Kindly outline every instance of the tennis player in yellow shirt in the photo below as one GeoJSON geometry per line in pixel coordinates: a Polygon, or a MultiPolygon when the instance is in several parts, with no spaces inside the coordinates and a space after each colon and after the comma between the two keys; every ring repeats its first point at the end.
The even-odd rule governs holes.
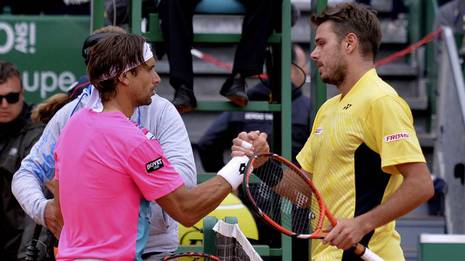
{"type": "MultiPolygon", "coordinates": [[[[337,224],[323,240],[313,240],[312,245],[312,260],[359,260],[351,251],[345,251],[358,242],[368,247],[385,260],[405,260],[400,244],[400,237],[395,228],[395,220],[428,200],[434,193],[431,178],[413,126],[413,118],[409,107],[393,88],[379,77],[374,67],[374,62],[381,39],[379,22],[374,12],[363,6],[353,3],[343,3],[327,7],[322,14],[313,16],[311,21],[316,27],[316,46],[311,55],[319,70],[322,80],[327,83],[336,85],[340,94],[326,101],[317,113],[310,137],[297,157],[302,169],[310,175],[330,210],[338,220],[337,224]]],[[[267,152],[269,148],[266,142],[266,134],[257,132],[246,133],[242,132],[234,141],[232,149],[235,156],[247,154],[267,152]],[[242,147],[242,140],[254,144],[250,150],[242,147]]]]}

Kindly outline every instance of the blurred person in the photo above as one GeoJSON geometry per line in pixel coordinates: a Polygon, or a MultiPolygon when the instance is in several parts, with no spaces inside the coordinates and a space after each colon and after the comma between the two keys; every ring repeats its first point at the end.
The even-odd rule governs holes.
{"type": "MultiPolygon", "coordinates": [[[[209,127],[199,140],[197,147],[202,164],[205,171],[210,172],[218,171],[224,164],[223,154],[225,150],[230,149],[232,140],[242,131],[248,132],[256,130],[268,133],[268,142],[273,141],[273,113],[267,112],[240,112],[232,111],[230,112],[223,112],[209,127]]],[[[294,158],[304,145],[310,133],[311,126],[310,125],[311,106],[309,98],[303,95],[301,87],[305,82],[305,78],[308,73],[308,64],[305,53],[300,46],[294,44],[292,52],[291,79],[292,97],[292,157],[294,158]]],[[[247,91],[248,96],[251,100],[260,101],[270,101],[271,93],[268,82],[261,82],[247,91]]]]}
{"type": "MultiPolygon", "coordinates": [[[[14,194],[27,214],[33,218],[36,223],[46,226],[58,237],[62,227],[62,220],[57,218],[57,201],[45,198],[43,189],[46,185],[53,190],[53,185],[52,181],[55,173],[55,162],[53,156],[53,150],[62,129],[73,115],[83,108],[98,108],[102,106],[98,91],[90,83],[86,74],[79,81],[74,88],[70,89],[67,95],[60,95],[38,105],[34,119],[38,121],[48,122],[43,134],[40,139],[25,159],[13,178],[12,187],[14,194]]],[[[155,94],[152,98],[153,102],[147,106],[140,106],[134,112],[131,119],[136,123],[150,130],[159,141],[168,159],[171,163],[182,176],[187,186],[194,186],[196,182],[195,166],[190,142],[182,119],[173,105],[167,100],[155,94]]],[[[158,260],[160,256],[166,255],[175,251],[179,245],[177,232],[178,224],[164,211],[155,203],[150,203],[151,210],[140,217],[151,221],[149,238],[144,251],[144,258],[151,260],[158,260]]],[[[86,64],[88,63],[88,55],[92,47],[97,43],[108,36],[126,32],[118,27],[108,26],[97,30],[83,42],[82,55],[86,64]]]]}
{"type": "Polygon", "coordinates": [[[127,260],[142,260],[140,254],[143,243],[136,244],[136,238],[148,236],[148,222],[138,222],[139,215],[149,210],[148,201],[155,201],[174,218],[185,226],[192,226],[217,207],[226,196],[240,185],[248,157],[235,157],[219,171],[217,176],[191,189],[185,186],[182,178],[166,157],[159,142],[147,129],[139,127],[128,119],[137,107],[151,104],[155,89],[161,81],[155,70],[156,63],[150,48],[142,36],[131,34],[118,34],[106,38],[96,44],[91,50],[87,69],[90,81],[99,92],[102,103],[100,108],[87,108],[80,111],[67,123],[59,137],[54,154],[56,162],[55,178],[58,182],[58,200],[64,223],[60,238],[58,250],[58,260],[78,259],[127,260]]]}
{"type": "MultiPolygon", "coordinates": [[[[228,98],[233,103],[241,107],[247,105],[248,99],[246,92],[246,78],[250,76],[260,74],[264,64],[267,40],[279,19],[274,19],[281,16],[282,0],[239,0],[245,6],[246,12],[243,21],[241,39],[236,49],[232,73],[223,84],[220,90],[220,94],[228,98]]],[[[193,42],[193,29],[192,20],[195,8],[201,0],[161,0],[158,8],[161,28],[165,41],[163,46],[167,53],[170,69],[170,84],[176,90],[172,102],[181,113],[193,111],[197,105],[193,89],[193,73],[191,49],[193,42]]]]}
{"type": "MultiPolygon", "coordinates": [[[[269,143],[273,142],[273,113],[265,112],[223,112],[210,126],[198,142],[197,147],[204,170],[208,172],[216,172],[224,166],[224,152],[231,147],[233,139],[242,131],[248,132],[257,130],[267,133],[269,143]]],[[[309,70],[305,52],[300,46],[294,44],[292,52],[291,81],[292,95],[292,158],[294,159],[298,152],[301,150],[310,134],[311,110],[311,103],[309,98],[303,95],[301,87],[305,82],[306,75],[309,70]]],[[[260,218],[255,218],[259,233],[259,237],[258,244],[265,244],[271,247],[279,247],[281,243],[281,237],[279,232],[275,231],[270,231],[269,226],[263,222],[260,218]]],[[[248,90],[247,93],[250,100],[259,101],[270,101],[271,91],[266,82],[262,82],[248,90]]],[[[300,254],[292,256],[294,260],[308,260],[308,249],[309,241],[300,239],[292,239],[293,251],[300,254]]],[[[241,190],[239,190],[239,196],[243,203],[247,205],[247,201],[241,190]]]]}
{"type": "MultiPolygon", "coordinates": [[[[358,4],[347,3],[327,7],[320,15],[314,15],[311,20],[316,27],[316,46],[310,55],[319,69],[321,78],[326,83],[336,85],[340,93],[323,104],[317,113],[309,139],[297,157],[302,169],[310,175],[330,211],[337,219],[337,223],[323,240],[312,240],[312,260],[360,260],[350,249],[355,243],[361,243],[386,260],[405,260],[403,252],[400,246],[400,237],[395,228],[395,220],[427,201],[434,194],[432,181],[414,129],[412,114],[406,102],[397,94],[395,90],[379,77],[373,65],[381,39],[381,33],[378,20],[374,12],[358,4]]],[[[264,135],[243,132],[235,139],[232,151],[235,156],[254,153],[241,146],[243,140],[253,143],[256,152],[260,153],[269,150],[264,135]]]]}
{"type": "Polygon", "coordinates": [[[0,255],[3,260],[15,260],[25,257],[25,248],[28,241],[32,236],[34,224],[32,220],[26,216],[11,191],[11,184],[13,175],[19,167],[21,161],[29,152],[34,143],[38,140],[43,129],[42,125],[32,123],[30,117],[31,107],[24,100],[24,90],[21,81],[20,73],[14,65],[5,61],[0,61],[0,192],[1,196],[0,207],[0,255]]]}

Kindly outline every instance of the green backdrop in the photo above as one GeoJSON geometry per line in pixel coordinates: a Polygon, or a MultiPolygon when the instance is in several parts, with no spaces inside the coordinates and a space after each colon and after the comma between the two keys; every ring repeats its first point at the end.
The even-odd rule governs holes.
{"type": "Polygon", "coordinates": [[[90,27],[90,18],[86,16],[20,16],[0,15],[0,59],[14,63],[22,73],[22,80],[25,90],[26,101],[29,103],[36,103],[55,93],[64,91],[85,72],[85,68],[83,60],[81,57],[81,49],[84,39],[89,35],[90,27]]]}

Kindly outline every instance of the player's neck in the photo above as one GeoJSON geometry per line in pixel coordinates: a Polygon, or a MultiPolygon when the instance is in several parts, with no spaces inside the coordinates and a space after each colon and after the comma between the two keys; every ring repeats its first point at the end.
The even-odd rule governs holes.
{"type": "Polygon", "coordinates": [[[347,73],[345,78],[343,82],[339,85],[337,86],[343,98],[346,94],[347,94],[360,79],[363,75],[371,69],[375,67],[372,61],[368,61],[364,60],[365,61],[357,61],[357,63],[353,63],[348,65],[347,69],[347,73]]]}
{"type": "Polygon", "coordinates": [[[133,105],[127,97],[122,97],[121,95],[117,95],[111,99],[110,100],[103,103],[103,111],[106,112],[113,112],[117,111],[123,113],[126,117],[130,118],[132,115],[134,111],[136,106],[133,105]]]}

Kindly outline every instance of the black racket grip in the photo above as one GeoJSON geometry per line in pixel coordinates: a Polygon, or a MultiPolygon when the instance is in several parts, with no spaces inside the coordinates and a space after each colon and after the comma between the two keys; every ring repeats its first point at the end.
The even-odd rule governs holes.
{"type": "Polygon", "coordinates": [[[270,159],[268,159],[264,164],[255,170],[255,175],[259,178],[266,184],[271,187],[274,187],[282,180],[283,176],[283,170],[280,163],[278,163],[270,159]]]}

